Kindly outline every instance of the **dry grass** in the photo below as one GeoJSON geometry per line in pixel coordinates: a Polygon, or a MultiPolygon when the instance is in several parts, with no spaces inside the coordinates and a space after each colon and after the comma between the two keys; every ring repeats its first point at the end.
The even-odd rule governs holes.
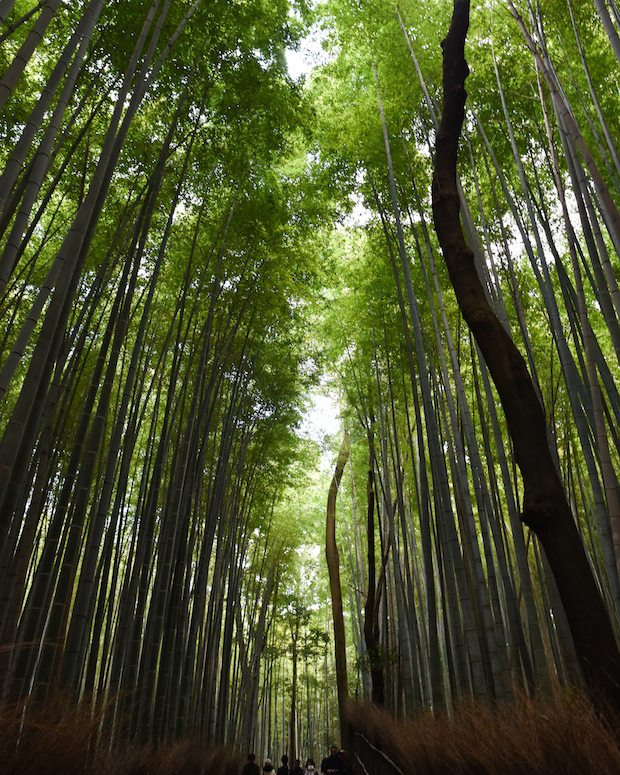
{"type": "Polygon", "coordinates": [[[351,719],[355,730],[367,739],[356,738],[356,748],[370,775],[394,775],[398,772],[373,747],[389,757],[405,775],[588,775],[618,775],[620,771],[620,744],[617,736],[618,725],[608,725],[599,718],[583,698],[571,698],[559,703],[540,700],[520,701],[517,705],[492,709],[467,703],[455,709],[453,720],[445,716],[435,717],[425,713],[413,720],[399,723],[377,708],[365,706],[351,707],[351,719]]]}
{"type": "Polygon", "coordinates": [[[239,775],[244,759],[235,752],[224,749],[212,751],[207,750],[194,740],[184,739],[169,745],[157,746],[152,745],[120,747],[110,751],[109,741],[97,734],[100,714],[93,714],[90,704],[71,705],[58,694],[42,708],[24,715],[23,708],[5,706],[0,712],[0,775],[239,775]]]}
{"type": "MultiPolygon", "coordinates": [[[[583,699],[573,697],[560,703],[542,701],[521,701],[516,705],[491,709],[472,704],[465,704],[457,708],[452,719],[422,714],[407,722],[395,722],[388,714],[373,706],[351,706],[351,721],[362,737],[356,737],[356,752],[365,763],[368,775],[451,775],[618,775],[620,771],[620,746],[613,727],[606,726],[583,699]],[[389,757],[398,769],[387,763],[385,756],[389,757]]],[[[207,751],[194,741],[186,739],[164,746],[138,746],[118,748],[110,752],[109,740],[99,738],[97,745],[93,745],[100,717],[86,703],[75,707],[58,695],[43,708],[24,716],[20,708],[6,707],[0,711],[0,775],[184,775],[239,775],[245,757],[229,750],[207,751]]]]}

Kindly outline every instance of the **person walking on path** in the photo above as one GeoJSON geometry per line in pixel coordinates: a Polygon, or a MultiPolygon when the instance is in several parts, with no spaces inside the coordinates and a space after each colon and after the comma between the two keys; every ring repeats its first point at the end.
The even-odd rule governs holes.
{"type": "Polygon", "coordinates": [[[267,758],[263,766],[263,775],[270,775],[275,772],[272,761],[268,758],[267,758]]]}
{"type": "Polygon", "coordinates": [[[339,775],[344,772],[344,764],[339,754],[338,748],[334,745],[332,745],[329,756],[324,758],[321,765],[321,772],[325,775],[339,775]]]}
{"type": "Polygon", "coordinates": [[[281,759],[283,765],[279,767],[277,771],[277,775],[290,775],[290,769],[288,766],[288,755],[283,755],[281,759]]]}
{"type": "Polygon", "coordinates": [[[293,766],[290,771],[290,775],[304,775],[304,770],[301,766],[300,760],[296,759],[293,766]]]}
{"type": "Polygon", "coordinates": [[[260,775],[260,768],[254,759],[256,758],[254,753],[248,753],[247,761],[242,770],[241,775],[260,775]]]}
{"type": "Polygon", "coordinates": [[[342,771],[343,775],[349,775],[352,773],[352,769],[348,759],[347,753],[344,749],[340,749],[339,755],[342,765],[342,771]]]}

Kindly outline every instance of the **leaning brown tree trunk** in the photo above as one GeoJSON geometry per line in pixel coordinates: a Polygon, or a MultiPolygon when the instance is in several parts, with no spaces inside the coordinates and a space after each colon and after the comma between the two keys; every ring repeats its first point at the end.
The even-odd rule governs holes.
{"type": "Polygon", "coordinates": [[[450,31],[442,44],[444,55],[443,74],[444,108],[437,139],[432,197],[435,227],[461,311],[483,354],[499,394],[524,484],[522,521],[536,533],[547,555],[562,598],[586,684],[594,699],[605,701],[620,710],[620,656],[609,616],[597,587],[586,553],[549,449],[546,421],[524,359],[488,304],[474,265],[473,255],[464,238],[459,216],[459,201],[456,182],[457,151],[464,115],[466,96],[464,84],[469,71],[463,52],[469,21],[469,0],[455,0],[450,31]]]}
{"type": "Polygon", "coordinates": [[[380,644],[378,615],[381,586],[376,584],[376,569],[374,523],[374,504],[375,500],[374,483],[374,472],[371,459],[368,473],[367,488],[367,533],[368,555],[368,591],[364,614],[364,635],[369,663],[372,685],[372,701],[378,705],[385,706],[385,692],[383,667],[379,651],[380,644]]]}
{"type": "Polygon", "coordinates": [[[341,745],[349,751],[348,725],[346,719],[346,706],[348,698],[348,687],[346,653],[346,643],[343,614],[342,592],[340,580],[339,559],[335,533],[335,522],[337,494],[343,472],[349,456],[349,435],[345,432],[328,496],[326,523],[326,556],[331,590],[337,687],[340,727],[341,745]]]}

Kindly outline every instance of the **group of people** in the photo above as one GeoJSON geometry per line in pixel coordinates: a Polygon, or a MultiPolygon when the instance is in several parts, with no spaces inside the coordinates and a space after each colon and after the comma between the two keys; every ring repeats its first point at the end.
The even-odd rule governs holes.
{"type": "MultiPolygon", "coordinates": [[[[306,762],[305,768],[301,766],[300,760],[296,759],[293,766],[289,767],[287,755],[282,756],[282,765],[276,770],[271,760],[266,759],[261,770],[256,760],[255,754],[250,753],[241,775],[315,775],[319,775],[314,760],[310,757],[306,762]]],[[[332,745],[329,755],[322,760],[320,771],[321,775],[347,775],[351,771],[344,751],[332,745]]]]}

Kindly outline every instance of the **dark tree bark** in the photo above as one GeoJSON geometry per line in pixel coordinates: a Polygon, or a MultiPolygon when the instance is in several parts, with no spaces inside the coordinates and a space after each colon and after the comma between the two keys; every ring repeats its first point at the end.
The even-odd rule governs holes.
{"type": "Polygon", "coordinates": [[[616,709],[620,709],[620,656],[609,616],[594,579],[583,544],[549,448],[546,419],[524,359],[489,305],[474,265],[473,253],[466,244],[459,217],[459,201],[456,182],[457,151],[464,115],[466,96],[464,84],[469,71],[463,52],[469,21],[469,0],[455,0],[450,31],[442,44],[444,55],[443,73],[444,107],[437,139],[432,197],[435,227],[461,311],[483,354],[501,400],[524,485],[522,521],[536,533],[546,553],[560,592],[587,687],[595,700],[604,700],[616,709]]]}
{"type": "Polygon", "coordinates": [[[372,685],[372,700],[377,704],[383,706],[385,702],[384,673],[379,652],[380,644],[378,615],[381,586],[377,587],[375,562],[374,507],[375,500],[374,485],[374,473],[371,465],[368,472],[367,489],[367,527],[368,549],[368,592],[364,614],[364,636],[369,659],[372,685]]]}
{"type": "Polygon", "coordinates": [[[345,433],[328,496],[326,524],[326,557],[329,575],[333,617],[335,656],[338,701],[340,722],[341,745],[347,749],[349,748],[347,716],[346,709],[348,697],[348,686],[346,656],[346,642],[344,625],[342,595],[339,566],[339,555],[336,542],[335,531],[335,522],[337,494],[343,472],[349,456],[349,445],[348,434],[345,433]]]}

